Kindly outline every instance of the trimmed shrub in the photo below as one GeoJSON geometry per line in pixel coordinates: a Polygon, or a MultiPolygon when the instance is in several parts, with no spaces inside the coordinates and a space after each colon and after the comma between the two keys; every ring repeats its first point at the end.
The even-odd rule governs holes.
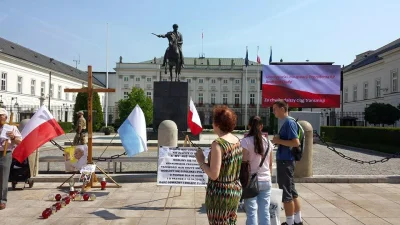
{"type": "Polygon", "coordinates": [[[63,129],[65,133],[69,133],[73,128],[73,123],[69,122],[58,122],[58,123],[62,129],[63,129]]]}
{"type": "Polygon", "coordinates": [[[331,126],[321,126],[321,136],[325,141],[349,146],[362,148],[388,153],[394,153],[400,151],[400,128],[374,127],[361,127],[331,126]]]}

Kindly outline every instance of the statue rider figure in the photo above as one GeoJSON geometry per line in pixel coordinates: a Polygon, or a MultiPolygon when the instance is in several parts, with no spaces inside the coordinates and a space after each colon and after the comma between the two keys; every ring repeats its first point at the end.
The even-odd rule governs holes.
{"type": "MultiPolygon", "coordinates": [[[[182,64],[182,68],[184,68],[184,58],[182,53],[182,49],[183,39],[182,35],[179,31],[178,33],[178,26],[177,24],[173,24],[173,31],[168,32],[166,35],[156,35],[161,38],[165,38],[172,34],[174,34],[177,38],[177,42],[179,51],[182,64]]],[[[169,49],[169,47],[168,47],[165,52],[162,67],[166,66],[167,53],[169,49]]]]}

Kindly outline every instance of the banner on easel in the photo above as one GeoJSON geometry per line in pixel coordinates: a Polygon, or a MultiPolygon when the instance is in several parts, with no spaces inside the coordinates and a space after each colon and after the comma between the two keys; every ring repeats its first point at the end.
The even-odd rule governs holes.
{"type": "MultiPolygon", "coordinates": [[[[202,170],[199,166],[196,160],[195,155],[198,148],[194,147],[160,147],[159,150],[158,166],[157,175],[157,185],[176,186],[206,186],[208,181],[208,177],[202,170]]],[[[211,148],[202,148],[202,149],[207,161],[208,154],[211,148]]]]}

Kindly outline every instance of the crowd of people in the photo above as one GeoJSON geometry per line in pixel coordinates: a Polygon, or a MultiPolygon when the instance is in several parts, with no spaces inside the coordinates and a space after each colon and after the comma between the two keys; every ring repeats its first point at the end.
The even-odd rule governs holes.
{"type": "Polygon", "coordinates": [[[273,105],[273,114],[282,121],[282,126],[277,134],[270,140],[262,135],[263,123],[259,116],[251,117],[248,124],[249,133],[241,140],[232,133],[236,125],[237,116],[228,106],[216,106],[213,111],[213,129],[218,138],[212,142],[207,163],[201,149],[197,150],[196,157],[200,167],[209,177],[207,187],[205,203],[209,225],[237,224],[237,212],[243,193],[243,187],[240,181],[241,165],[245,162],[250,165],[250,175],[257,174],[258,192],[256,196],[243,199],[246,216],[246,225],[267,225],[271,224],[269,211],[272,185],[272,154],[274,146],[277,146],[276,157],[278,187],[282,190],[282,200],[287,220],[281,225],[302,225],[300,203],[294,181],[295,158],[292,154],[291,148],[300,146],[296,121],[289,119],[288,113],[288,103],[283,100],[278,100],[273,105]]]}

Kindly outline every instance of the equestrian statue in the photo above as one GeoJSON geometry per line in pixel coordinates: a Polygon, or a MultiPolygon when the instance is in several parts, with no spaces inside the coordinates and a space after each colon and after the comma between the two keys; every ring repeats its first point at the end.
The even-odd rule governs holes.
{"type": "Polygon", "coordinates": [[[184,68],[184,58],[182,53],[182,49],[183,41],[182,35],[178,30],[178,25],[174,23],[173,27],[173,31],[171,31],[164,35],[157,35],[153,33],[155,35],[160,38],[166,38],[168,39],[169,45],[165,52],[162,67],[165,67],[165,74],[167,74],[167,68],[166,64],[168,59],[168,62],[171,80],[172,82],[172,70],[175,66],[175,81],[180,81],[179,76],[181,73],[181,69],[184,68]]]}

